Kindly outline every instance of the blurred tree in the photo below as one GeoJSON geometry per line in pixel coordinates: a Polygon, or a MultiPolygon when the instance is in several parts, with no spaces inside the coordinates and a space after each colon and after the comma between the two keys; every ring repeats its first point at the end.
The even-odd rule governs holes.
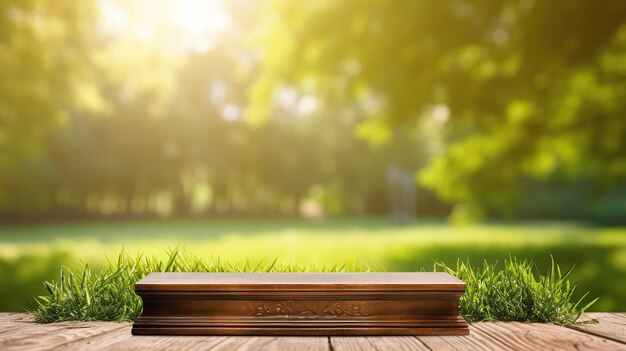
{"type": "MultiPolygon", "coordinates": [[[[298,91],[284,90],[283,107],[262,127],[250,127],[241,116],[249,103],[248,88],[259,74],[261,55],[248,39],[257,23],[254,1],[229,3],[230,29],[206,42],[206,36],[188,47],[181,44],[184,33],[170,22],[147,28],[155,14],[140,6],[141,2],[112,0],[78,5],[37,2],[2,3],[2,73],[7,79],[2,81],[0,141],[3,156],[0,166],[0,215],[6,218],[62,217],[92,214],[118,215],[261,214],[296,214],[300,204],[313,193],[332,214],[384,213],[386,200],[384,176],[387,159],[385,148],[374,148],[353,137],[356,120],[352,106],[343,106],[344,113],[320,114],[316,106],[322,101],[298,91]]],[[[157,2],[154,7],[164,6],[165,2],[157,2]]]]}
{"type": "Polygon", "coordinates": [[[45,156],[43,142],[50,130],[56,129],[68,122],[68,107],[76,103],[73,87],[81,84],[86,70],[86,48],[83,33],[90,32],[95,13],[91,2],[59,2],[51,0],[9,0],[0,2],[0,65],[2,72],[0,83],[0,182],[0,208],[4,209],[36,211],[45,209],[55,201],[51,186],[52,180],[55,176],[53,167],[45,156]]]}
{"type": "Polygon", "coordinates": [[[338,105],[360,106],[358,113],[366,117],[356,129],[358,135],[376,144],[390,141],[389,125],[410,127],[420,124],[433,159],[419,174],[420,182],[436,191],[441,198],[458,204],[453,215],[459,218],[481,217],[491,213],[513,214],[523,192],[523,179],[593,179],[598,186],[609,187],[626,178],[626,153],[625,88],[626,3],[622,1],[604,1],[602,6],[590,1],[551,2],[526,0],[490,1],[384,1],[380,0],[326,1],[273,1],[267,9],[262,73],[252,91],[252,104],[247,113],[248,120],[255,125],[269,119],[276,107],[271,97],[279,87],[293,87],[318,97],[330,112],[338,105]]]}
{"type": "MultiPolygon", "coordinates": [[[[384,1],[378,0],[233,2],[185,1],[175,5],[165,0],[150,2],[113,0],[70,2],[13,0],[0,2],[0,202],[0,216],[6,218],[94,214],[126,215],[253,214],[294,215],[305,202],[315,200],[330,214],[386,214],[388,205],[387,169],[390,165],[419,172],[419,181],[456,206],[453,215],[457,218],[515,214],[519,208],[523,215],[585,218],[589,215],[619,213],[611,208],[621,206],[617,194],[605,202],[599,194],[622,185],[626,170],[625,76],[626,72],[626,4],[610,0],[599,6],[580,0],[565,3],[524,0],[488,1],[384,1]]],[[[425,189],[418,188],[417,203],[420,213],[439,215],[450,210],[425,189]]]]}

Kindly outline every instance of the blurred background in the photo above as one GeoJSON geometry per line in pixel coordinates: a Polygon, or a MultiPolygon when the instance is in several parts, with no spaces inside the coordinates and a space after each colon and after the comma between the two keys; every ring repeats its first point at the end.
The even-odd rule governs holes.
{"type": "Polygon", "coordinates": [[[536,261],[541,272],[548,267],[551,255],[567,269],[576,263],[573,279],[579,282],[578,294],[588,291],[600,298],[593,310],[626,311],[626,130],[626,2],[618,0],[595,1],[469,0],[395,1],[373,0],[265,0],[126,0],[4,0],[0,2],[0,310],[19,311],[32,305],[32,296],[44,294],[43,281],[57,277],[61,266],[78,267],[86,262],[97,270],[124,247],[127,252],[159,255],[179,244],[199,256],[236,263],[267,260],[324,267],[356,262],[375,270],[431,270],[434,260],[500,261],[511,256],[536,261]]]}

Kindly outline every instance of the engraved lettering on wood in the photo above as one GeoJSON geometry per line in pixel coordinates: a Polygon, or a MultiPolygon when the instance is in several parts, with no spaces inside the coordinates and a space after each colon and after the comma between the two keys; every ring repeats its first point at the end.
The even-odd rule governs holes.
{"type": "Polygon", "coordinates": [[[273,304],[263,304],[255,308],[251,314],[255,316],[266,317],[301,318],[315,318],[324,317],[329,318],[366,316],[361,307],[353,304],[329,301],[323,309],[317,311],[312,308],[294,306],[295,304],[291,301],[287,301],[283,302],[277,302],[273,304]]]}

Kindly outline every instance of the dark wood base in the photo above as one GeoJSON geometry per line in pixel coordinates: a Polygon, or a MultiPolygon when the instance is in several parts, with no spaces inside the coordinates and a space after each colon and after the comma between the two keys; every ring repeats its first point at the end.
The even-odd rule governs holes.
{"type": "Polygon", "coordinates": [[[444,273],[270,273],[243,274],[213,273],[153,273],[137,283],[136,290],[144,302],[144,312],[133,325],[132,333],[136,335],[386,335],[465,335],[469,333],[467,324],[458,311],[458,300],[465,290],[465,283],[444,273]]]}
{"type": "Polygon", "coordinates": [[[456,328],[372,328],[360,327],[346,328],[336,327],[314,328],[282,327],[284,328],[263,328],[259,327],[251,328],[244,327],[232,328],[218,328],[208,327],[186,328],[153,328],[133,327],[132,332],[133,335],[186,335],[191,336],[195,335],[214,336],[420,336],[437,335],[441,336],[450,335],[469,335],[469,330],[467,326],[456,328]]]}

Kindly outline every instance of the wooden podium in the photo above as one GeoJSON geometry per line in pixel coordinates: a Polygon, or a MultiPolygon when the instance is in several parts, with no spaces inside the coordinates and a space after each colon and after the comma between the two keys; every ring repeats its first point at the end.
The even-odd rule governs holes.
{"type": "Polygon", "coordinates": [[[136,293],[143,299],[143,313],[133,325],[132,333],[136,335],[419,335],[465,335],[469,333],[467,323],[459,314],[458,300],[466,290],[465,282],[445,273],[152,273],[135,284],[136,293]]]}

